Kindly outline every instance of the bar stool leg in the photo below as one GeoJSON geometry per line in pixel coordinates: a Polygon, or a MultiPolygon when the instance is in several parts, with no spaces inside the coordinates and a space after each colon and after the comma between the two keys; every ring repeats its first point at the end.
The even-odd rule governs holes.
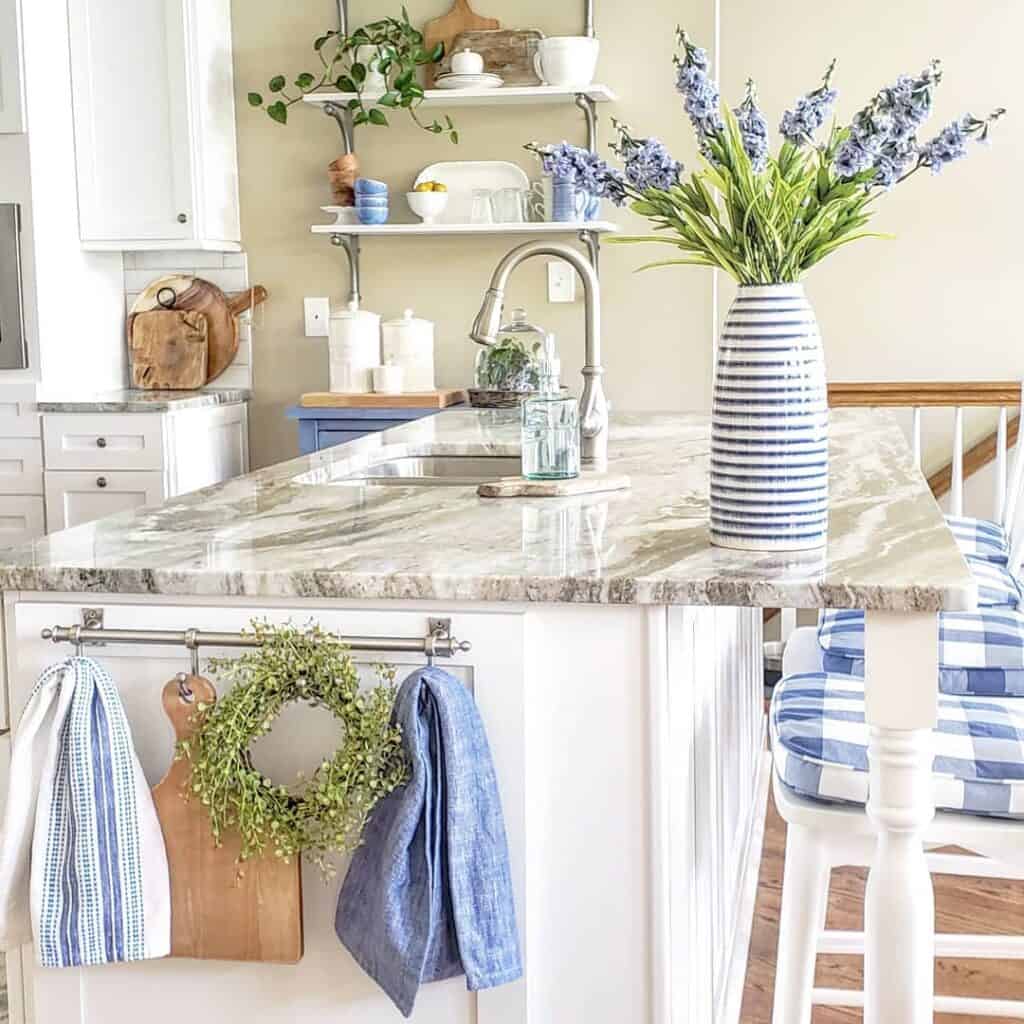
{"type": "Polygon", "coordinates": [[[826,912],[831,865],[824,845],[812,831],[796,825],[789,825],[787,832],[786,849],[773,1013],[773,1024],[810,1024],[817,943],[826,912]]]}

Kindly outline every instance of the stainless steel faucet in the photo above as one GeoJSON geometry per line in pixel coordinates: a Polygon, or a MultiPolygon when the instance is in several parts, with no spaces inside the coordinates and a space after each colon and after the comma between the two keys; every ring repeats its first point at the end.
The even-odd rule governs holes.
{"type": "Polygon", "coordinates": [[[603,368],[601,360],[600,307],[600,285],[593,265],[572,246],[542,242],[530,242],[517,247],[505,255],[496,268],[470,333],[472,339],[483,345],[495,344],[499,332],[506,287],[512,272],[525,260],[538,256],[547,256],[563,259],[576,269],[584,285],[585,301],[585,364],[582,370],[584,386],[581,402],[581,461],[589,467],[604,471],[607,467],[609,420],[608,408],[602,385],[603,368]]]}

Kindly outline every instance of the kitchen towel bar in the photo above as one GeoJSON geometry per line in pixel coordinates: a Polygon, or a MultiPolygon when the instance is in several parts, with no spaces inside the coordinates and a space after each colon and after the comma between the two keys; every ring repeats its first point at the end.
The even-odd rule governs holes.
{"type": "MultiPolygon", "coordinates": [[[[216,647],[253,648],[261,645],[261,641],[254,635],[240,632],[214,632],[191,629],[179,631],[94,628],[80,625],[47,627],[41,631],[41,638],[58,643],[71,643],[80,651],[84,645],[122,644],[179,645],[195,651],[204,646],[216,647]]],[[[358,652],[405,653],[423,654],[429,659],[436,657],[450,658],[456,654],[469,652],[472,645],[466,641],[459,641],[451,636],[451,619],[428,619],[429,632],[425,637],[337,636],[350,650],[358,652]]]]}

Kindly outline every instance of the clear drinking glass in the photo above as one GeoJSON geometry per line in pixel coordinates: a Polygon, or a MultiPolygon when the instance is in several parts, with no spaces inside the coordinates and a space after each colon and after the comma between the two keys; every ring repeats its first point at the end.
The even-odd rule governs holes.
{"type": "Polygon", "coordinates": [[[527,219],[527,193],[524,189],[512,188],[504,188],[494,192],[491,198],[494,220],[498,223],[524,223],[527,219]]]}
{"type": "Polygon", "coordinates": [[[485,189],[473,189],[472,194],[472,201],[470,223],[475,224],[491,224],[495,222],[491,190],[485,189]]]}
{"type": "Polygon", "coordinates": [[[580,440],[577,399],[557,393],[533,395],[522,405],[522,473],[525,478],[537,480],[571,479],[580,476],[580,440]]]}

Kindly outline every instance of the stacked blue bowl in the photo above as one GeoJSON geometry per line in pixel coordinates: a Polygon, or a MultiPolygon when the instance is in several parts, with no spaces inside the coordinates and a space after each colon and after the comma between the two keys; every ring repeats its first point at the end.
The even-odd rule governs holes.
{"type": "Polygon", "coordinates": [[[387,222],[389,214],[389,206],[388,185],[383,182],[365,178],[357,178],[354,184],[356,213],[360,223],[366,225],[379,225],[387,222]]]}

